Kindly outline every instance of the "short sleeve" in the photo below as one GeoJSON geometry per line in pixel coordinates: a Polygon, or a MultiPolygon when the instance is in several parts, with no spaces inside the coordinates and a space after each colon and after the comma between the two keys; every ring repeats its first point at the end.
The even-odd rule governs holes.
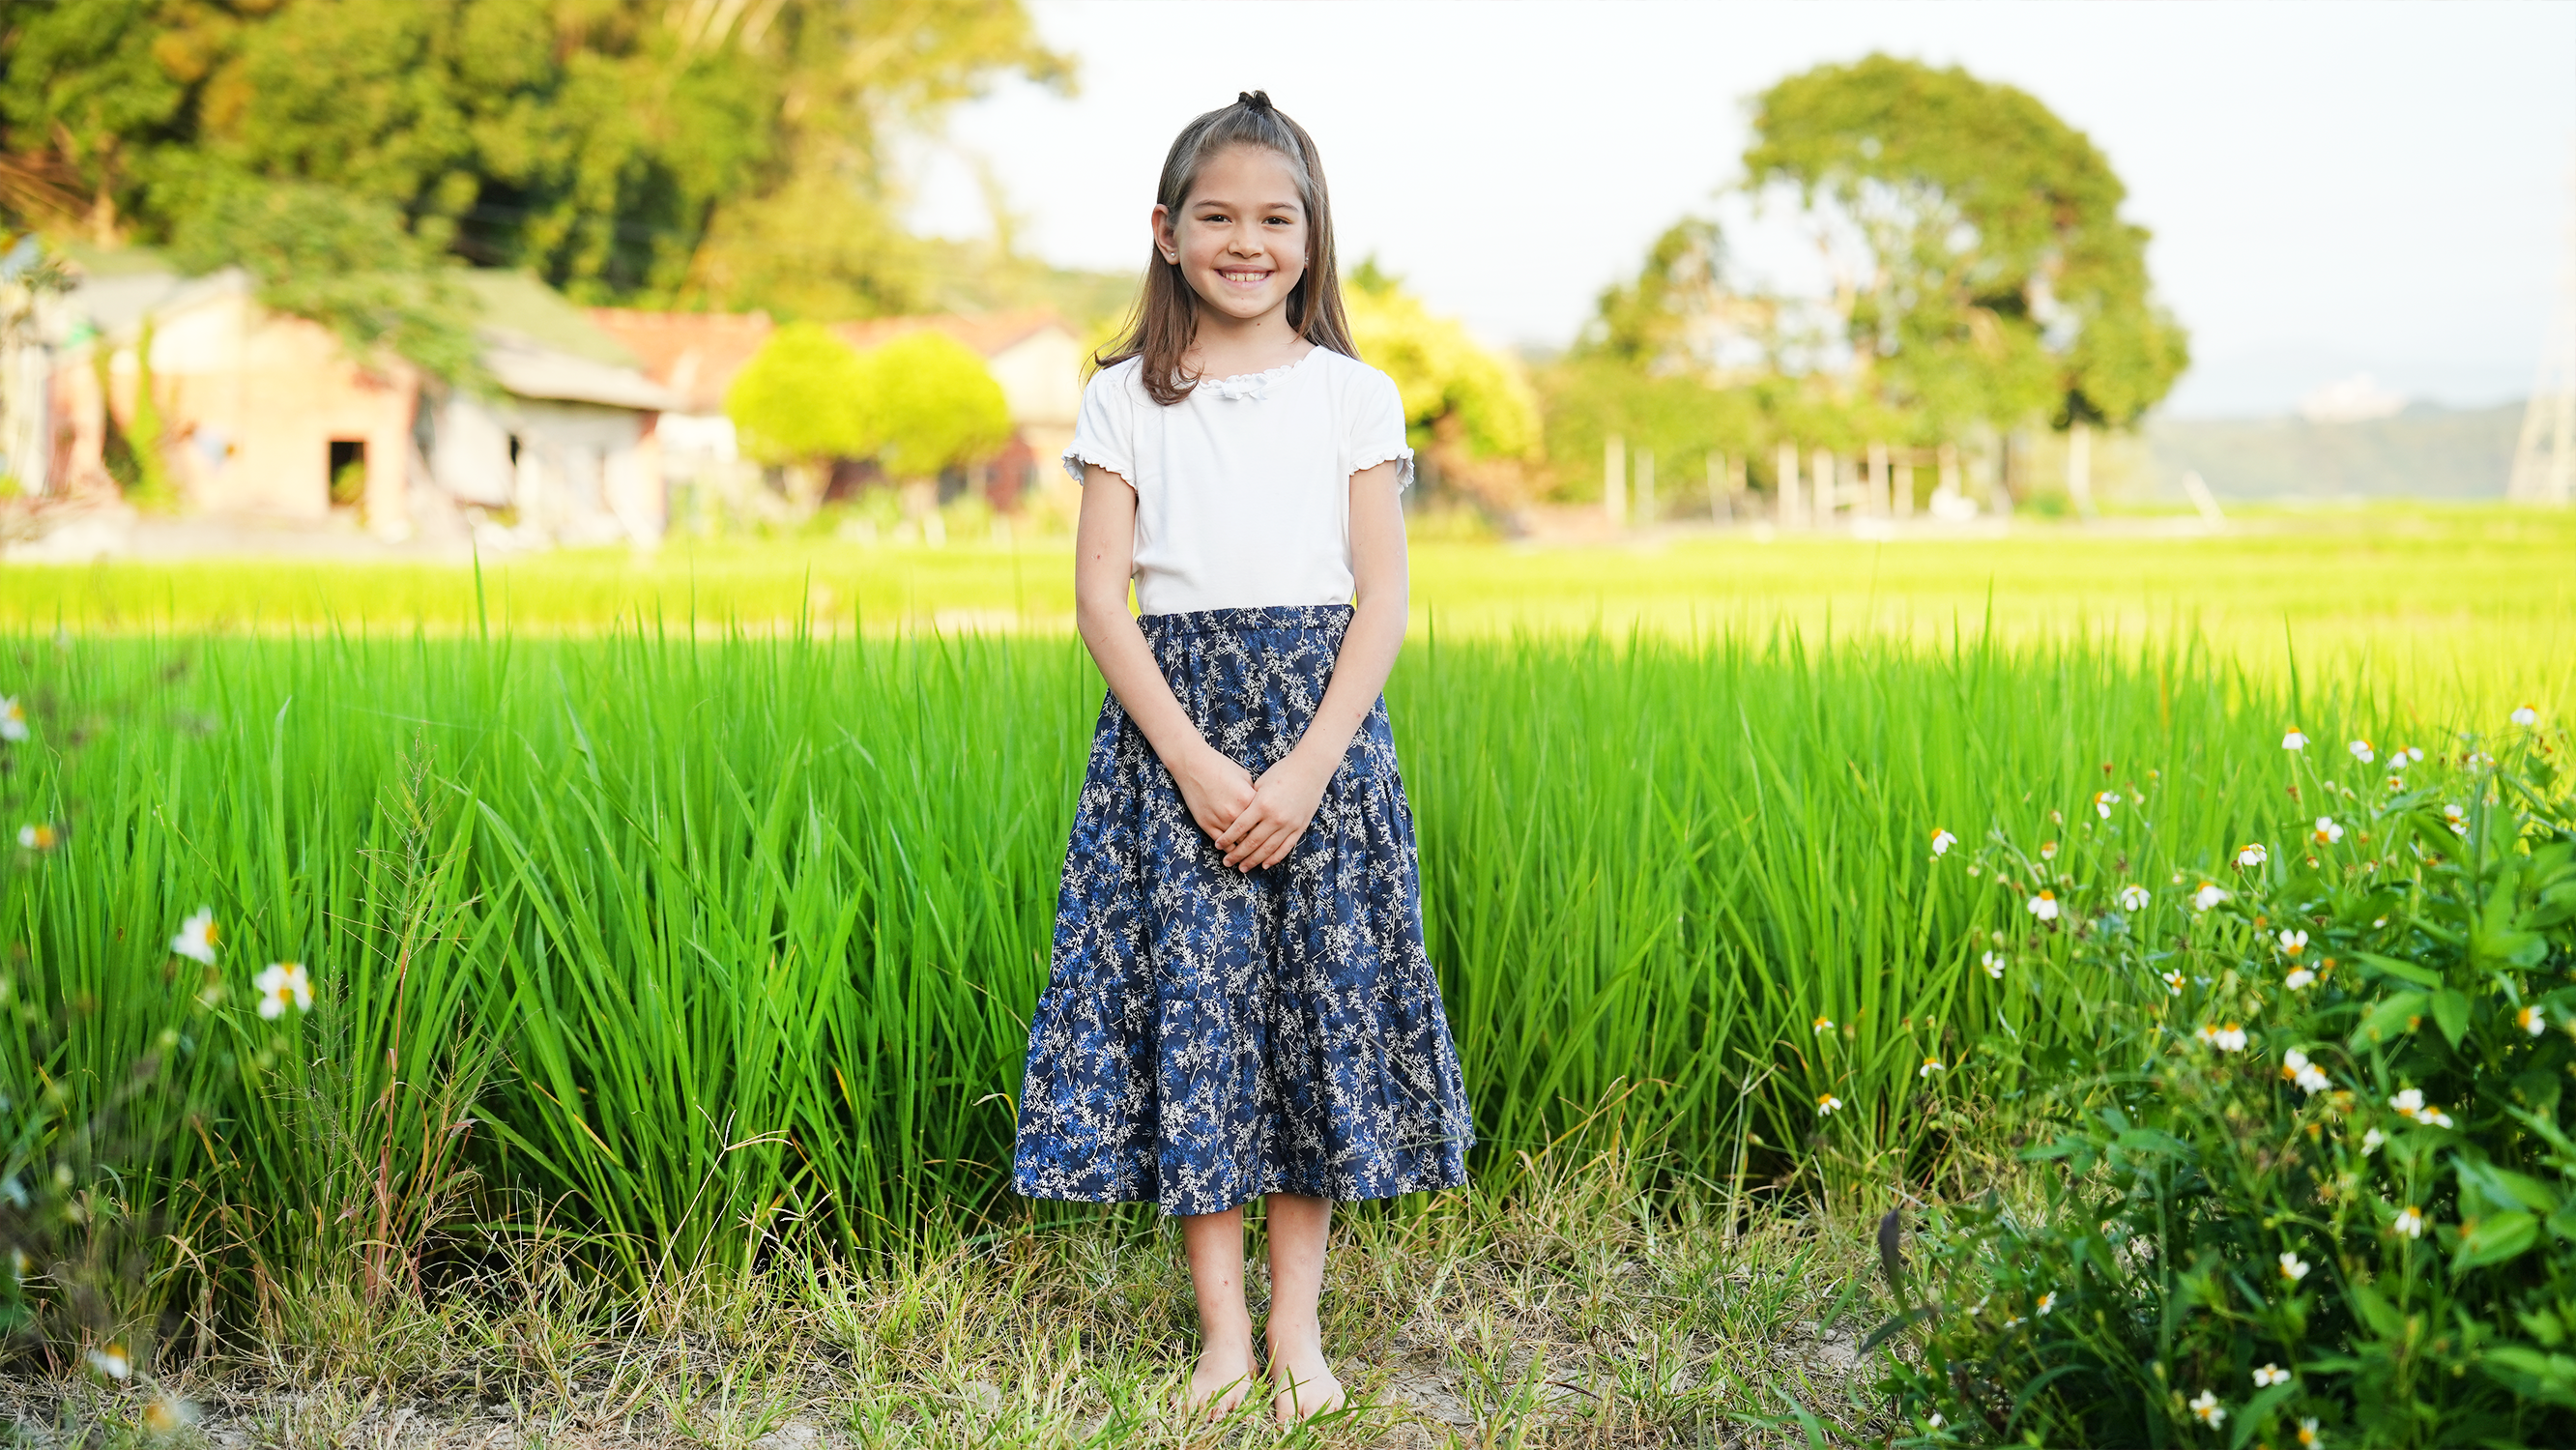
{"type": "Polygon", "coordinates": [[[1133,446],[1134,406],[1129,382],[1136,369],[1134,362],[1098,371],[1085,388],[1073,440],[1062,455],[1062,464],[1077,484],[1085,481],[1085,464],[1096,464],[1134,485],[1133,446]]]}
{"type": "Polygon", "coordinates": [[[1413,452],[1406,440],[1406,415],[1399,391],[1392,379],[1373,367],[1352,368],[1354,376],[1346,389],[1342,446],[1344,480],[1370,467],[1392,461],[1398,464],[1399,490],[1411,486],[1414,476],[1413,452]]]}

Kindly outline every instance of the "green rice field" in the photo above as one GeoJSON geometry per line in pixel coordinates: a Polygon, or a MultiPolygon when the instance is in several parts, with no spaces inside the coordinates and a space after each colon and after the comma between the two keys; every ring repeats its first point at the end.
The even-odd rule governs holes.
{"type": "MultiPolygon", "coordinates": [[[[10,1171],[53,1165],[152,1232],[153,1294],[258,1297],[359,1263],[372,1281],[419,1274],[427,1243],[462,1224],[548,1224],[623,1284],[750,1272],[777,1243],[879,1248],[1020,1216],[1006,1179],[1025,1020],[1043,981],[1058,869],[1100,683],[1061,620],[1066,559],[1043,550],[904,553],[832,547],[801,555],[525,560],[473,571],[216,564],[0,572],[0,690],[25,706],[0,805],[58,840],[12,851],[0,876],[0,1094],[27,1106],[10,1171]],[[263,1017],[257,974],[272,962],[305,966],[312,1003],[263,1017]],[[210,967],[170,949],[200,906],[218,928],[210,967]]],[[[1645,1194],[1857,1209],[1970,1186],[2008,1150],[2015,1103],[2080,1046],[2099,1003],[2152,988],[2078,963],[2073,932],[2032,932],[2026,898],[2045,886],[2085,914],[2129,884],[2151,892],[2120,930],[2177,931],[2190,884],[2303,808],[2283,794],[2282,730],[2447,751],[2524,701],[2563,719],[2576,640],[2576,522],[2497,512],[2276,519],[2241,536],[2075,535],[1888,543],[1682,539],[1637,550],[1424,546],[1415,561],[1422,621],[1387,691],[1420,828],[1426,920],[1479,1125],[1479,1182],[1498,1192],[1551,1144],[1618,1144],[1645,1194]]]]}

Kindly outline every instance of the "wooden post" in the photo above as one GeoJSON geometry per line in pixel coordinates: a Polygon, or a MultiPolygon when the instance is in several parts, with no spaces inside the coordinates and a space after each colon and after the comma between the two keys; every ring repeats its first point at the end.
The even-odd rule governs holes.
{"type": "Polygon", "coordinates": [[[1839,500],[1838,460],[1829,449],[1819,448],[1812,453],[1810,475],[1811,491],[1814,501],[1813,516],[1817,527],[1831,527],[1839,500]]]}
{"type": "Polygon", "coordinates": [[[1915,512],[1913,455],[1910,450],[1902,455],[1894,467],[1892,504],[1896,518],[1911,518],[1915,512]]]}
{"type": "Polygon", "coordinates": [[[1937,448],[1937,491],[1958,496],[1964,492],[1958,452],[1955,442],[1943,442],[1937,448]]]}
{"type": "Polygon", "coordinates": [[[2067,438],[2067,486],[2070,497],[2080,517],[2089,519],[2097,516],[2090,486],[2090,429],[2088,423],[2079,418],[2070,423],[2067,438]]]}
{"type": "Polygon", "coordinates": [[[1626,526],[1626,463],[1624,438],[1615,432],[1605,441],[1603,505],[1609,526],[1615,531],[1626,526]]]}
{"type": "Polygon", "coordinates": [[[1713,450],[1706,455],[1705,463],[1708,503],[1712,522],[1722,524],[1730,521],[1732,514],[1731,499],[1723,492],[1727,468],[1725,455],[1713,450]]]}
{"type": "Polygon", "coordinates": [[[1656,519],[1654,456],[1651,450],[1640,450],[1635,461],[1635,480],[1634,521],[1638,527],[1651,527],[1656,519]]]}
{"type": "Polygon", "coordinates": [[[1869,490],[1868,511],[1881,516],[1893,515],[1894,511],[1889,451],[1884,442],[1874,442],[1868,445],[1867,456],[1868,486],[1869,490]]]}
{"type": "Polygon", "coordinates": [[[1742,456],[1729,455],[1727,474],[1728,510],[1731,517],[1751,517],[1747,503],[1749,484],[1749,458],[1742,456]]]}
{"type": "Polygon", "coordinates": [[[1799,450],[1794,442],[1783,440],[1777,448],[1776,505],[1779,525],[1784,528],[1803,528],[1807,521],[1799,481],[1799,450]]]}

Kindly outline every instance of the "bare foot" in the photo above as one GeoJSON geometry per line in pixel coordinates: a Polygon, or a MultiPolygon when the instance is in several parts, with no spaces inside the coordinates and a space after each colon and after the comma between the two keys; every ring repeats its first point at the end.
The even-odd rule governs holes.
{"type": "Polygon", "coordinates": [[[1343,1388],[1316,1344],[1291,1347],[1273,1346],[1269,1364],[1270,1377],[1278,1387],[1273,1393],[1273,1407],[1281,1425],[1289,1425],[1342,1408],[1346,1401],[1343,1388]]]}
{"type": "Polygon", "coordinates": [[[1243,1403],[1255,1381],[1249,1343],[1207,1345],[1194,1366],[1186,1403],[1189,1409],[1211,1422],[1224,1418],[1243,1403]]]}

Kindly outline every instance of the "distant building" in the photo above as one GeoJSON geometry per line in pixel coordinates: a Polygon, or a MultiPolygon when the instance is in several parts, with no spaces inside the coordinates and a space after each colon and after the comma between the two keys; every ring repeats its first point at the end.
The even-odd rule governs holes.
{"type": "Polygon", "coordinates": [[[46,343],[50,453],[40,474],[20,481],[38,494],[114,496],[105,461],[109,424],[132,438],[146,331],[161,452],[186,512],[285,523],[352,519],[384,539],[463,529],[476,517],[515,543],[654,541],[666,519],[654,421],[678,400],[635,368],[635,357],[533,277],[491,271],[459,274],[479,305],[485,364],[498,390],[484,397],[446,387],[400,359],[353,360],[330,328],[262,306],[251,278],[236,268],[188,279],[137,249],[83,258],[83,280],[62,302],[63,323],[46,343]]]}
{"type": "MultiPolygon", "coordinates": [[[[982,357],[1004,394],[1016,433],[1010,445],[969,479],[953,480],[955,487],[981,486],[999,507],[1010,508],[1032,487],[1042,487],[1057,474],[1055,460],[1070,443],[1080,403],[1082,347],[1071,326],[1053,312],[1033,310],[977,316],[945,315],[889,318],[835,325],[831,331],[858,348],[871,347],[909,332],[934,328],[950,334],[982,357]]],[[[733,459],[735,447],[732,425],[722,409],[725,391],[774,329],[767,314],[660,313],[601,308],[590,310],[590,319],[639,357],[645,374],[685,400],[687,411],[663,419],[665,457],[676,476],[685,476],[689,459],[733,459]]]]}

